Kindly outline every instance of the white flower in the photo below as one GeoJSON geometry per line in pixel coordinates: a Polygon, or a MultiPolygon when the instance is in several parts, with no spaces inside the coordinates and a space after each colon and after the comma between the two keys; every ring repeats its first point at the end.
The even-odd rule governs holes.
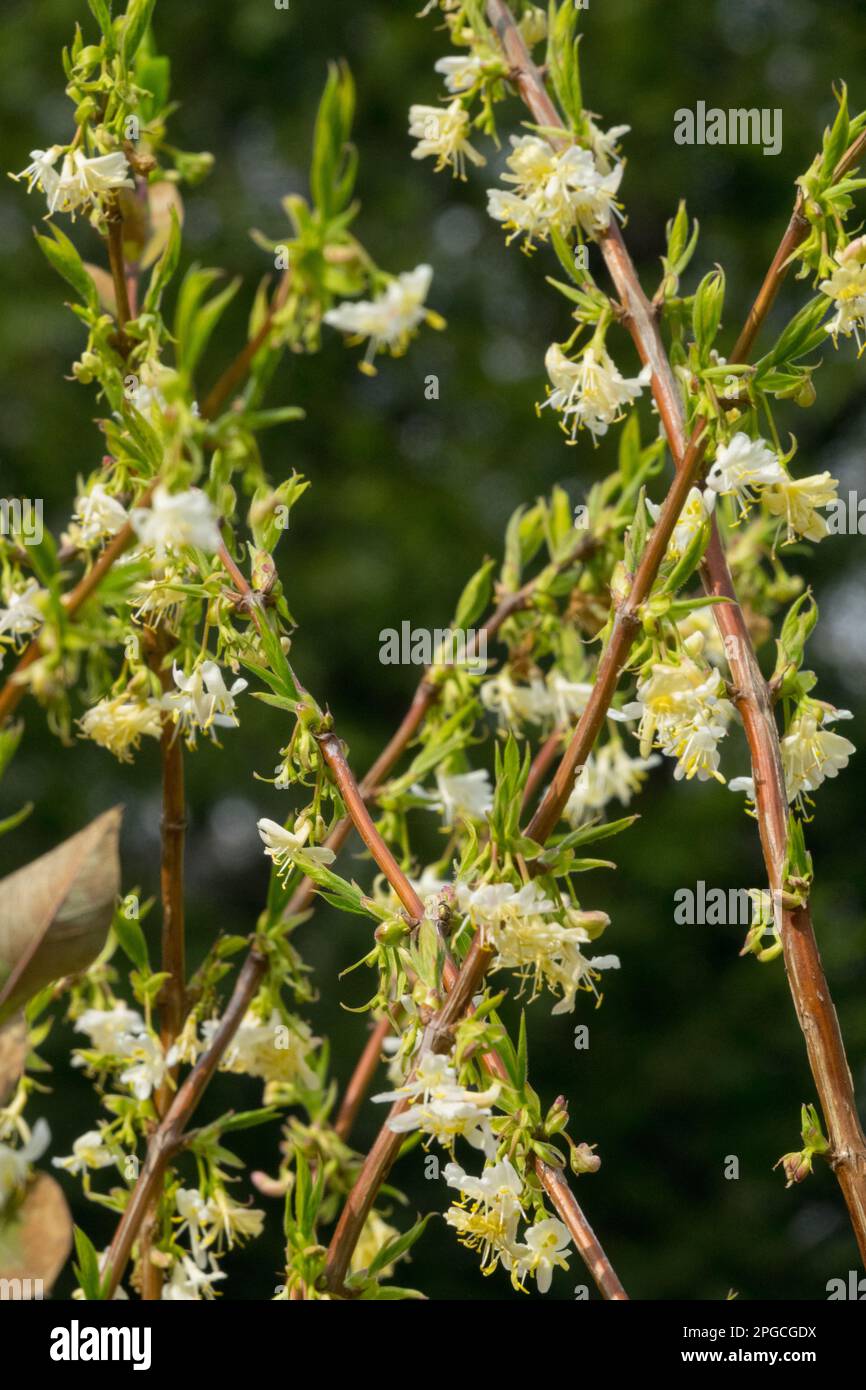
{"type": "Polygon", "coordinates": [[[819,289],[834,301],[836,313],[826,326],[826,330],[837,343],[839,333],[845,336],[855,335],[858,347],[862,351],[860,332],[866,325],[866,237],[860,236],[836,253],[835,258],[838,264],[830,278],[821,282],[819,289]]]}
{"type": "Polygon", "coordinates": [[[103,1144],[101,1133],[95,1129],[86,1132],[74,1141],[71,1155],[64,1158],[56,1158],[52,1160],[53,1166],[64,1169],[72,1174],[82,1173],[89,1169],[101,1169],[114,1164],[114,1158],[110,1150],[103,1144]]]}
{"type": "Polygon", "coordinates": [[[423,264],[390,280],[385,290],[372,301],[346,301],[324,315],[324,322],[357,340],[370,339],[363,365],[366,370],[372,371],[372,359],[378,351],[388,350],[392,355],[400,355],[405,351],[412,336],[422,322],[432,317],[424,305],[434,273],[429,265],[423,264]]]}
{"type": "Polygon", "coordinates": [[[484,707],[498,714],[500,726],[519,730],[524,723],[543,724],[553,717],[553,704],[549,690],[542,679],[536,675],[527,683],[516,683],[508,671],[504,671],[481,685],[479,693],[484,707]]]}
{"type": "Polygon", "coordinates": [[[763,494],[763,500],[772,514],[785,518],[787,526],[787,540],[792,542],[797,536],[817,542],[829,534],[828,522],[816,509],[828,506],[837,500],[837,481],[827,472],[798,479],[788,478],[781,484],[767,488],[763,494]]]}
{"type": "Polygon", "coordinates": [[[833,732],[824,726],[840,718],[851,718],[851,712],[843,710],[834,710],[808,699],[800,707],[786,735],[781,741],[782,761],[789,803],[795,801],[801,794],[814,791],[828,778],[835,778],[840,770],[845,768],[856,749],[851,741],[833,732]]]}
{"type": "Polygon", "coordinates": [[[471,53],[443,57],[434,64],[434,70],[444,76],[446,89],[452,93],[459,93],[471,89],[481,77],[483,66],[482,59],[471,53]]]}
{"type": "MultiPolygon", "coordinates": [[[[668,756],[678,758],[675,779],[698,777],[702,781],[710,777],[725,781],[719,770],[718,744],[725,735],[735,710],[724,694],[725,686],[721,674],[714,668],[703,667],[688,655],[677,663],[655,663],[638,685],[636,703],[625,707],[625,713],[640,716],[641,757],[645,759],[654,743],[668,756]]],[[[686,649],[698,652],[703,645],[700,633],[687,640],[686,649]]]]}
{"type": "Polygon", "coordinates": [[[568,1268],[568,1258],[564,1253],[570,1242],[568,1230],[562,1222],[554,1218],[547,1218],[525,1231],[525,1245],[514,1247],[512,1252],[514,1260],[513,1281],[518,1284],[529,1274],[535,1277],[539,1293],[543,1294],[549,1291],[554,1267],[568,1268]]]}
{"type": "Polygon", "coordinates": [[[299,817],[293,833],[278,823],[267,818],[262,818],[256,824],[265,848],[265,854],[271,858],[281,875],[289,873],[297,860],[326,866],[332,863],[336,857],[335,852],[326,846],[310,846],[306,844],[311,828],[309,820],[299,817]]]}
{"type": "Polygon", "coordinates": [[[622,175],[622,164],[606,171],[600,169],[590,150],[574,145],[556,151],[546,139],[536,136],[512,137],[512,150],[507,162],[510,172],[502,176],[504,182],[514,185],[514,191],[491,189],[488,194],[488,214],[512,229],[514,236],[523,232],[530,246],[534,236],[546,239],[554,230],[567,238],[577,225],[592,238],[607,230],[622,175]]]}
{"type": "Polygon", "coordinates": [[[459,818],[484,819],[492,810],[494,798],[487,770],[477,770],[466,773],[445,774],[440,768],[436,777],[439,800],[446,824],[451,825],[459,818]]]}
{"type": "Polygon", "coordinates": [[[213,1265],[210,1272],[200,1269],[190,1256],[183,1255],[172,1267],[171,1274],[161,1291],[161,1300],[174,1301],[188,1301],[209,1300],[214,1298],[213,1284],[226,1276],[213,1265]]]}
{"type": "Polygon", "coordinates": [[[563,415],[562,424],[573,440],[579,428],[587,427],[595,439],[606,434],[609,425],[621,419],[624,408],[638,398],[651,377],[651,368],[647,365],[633,380],[624,378],[604,347],[588,347],[576,362],[567,358],[558,344],[553,343],[545,356],[545,365],[553,387],[544,403],[563,415]]]}
{"type": "Polygon", "coordinates": [[[492,1106],[501,1088],[497,1081],[485,1092],[472,1092],[460,1086],[456,1071],[448,1058],[428,1052],[421,1055],[413,1074],[405,1084],[392,1091],[381,1093],[373,1097],[374,1102],[385,1103],[407,1101],[414,1102],[389,1120],[388,1124],[394,1133],[402,1133],[417,1130],[434,1138],[446,1148],[452,1149],[456,1137],[462,1137],[473,1146],[490,1154],[496,1146],[488,1122],[492,1106]]]}
{"type": "Polygon", "coordinates": [[[523,981],[531,983],[534,998],[543,984],[562,997],[552,1010],[554,1014],[573,1011],[578,988],[594,989],[593,971],[620,966],[616,956],[586,959],[580,948],[600,934],[609,923],[608,915],[598,912],[582,912],[576,908],[558,907],[535,882],[529,882],[518,890],[508,883],[484,884],[472,890],[466,883],[458,883],[456,889],[458,906],[481,930],[485,944],[497,952],[492,968],[514,970],[523,981]],[[564,915],[564,923],[551,914],[564,915]]]}
{"type": "Polygon", "coordinates": [[[128,521],[127,511],[117,499],[109,495],[102,484],[96,484],[90,492],[79,497],[76,502],[76,507],[68,538],[71,544],[81,547],[91,546],[108,537],[116,535],[128,521]]]}
{"type": "MultiPolygon", "coordinates": [[[[319,1042],[303,1020],[292,1017],[289,1021],[275,1008],[266,1020],[251,1008],[245,1016],[221,1063],[221,1070],[256,1077],[268,1082],[276,1082],[289,1085],[299,1082],[305,1089],[312,1090],[318,1086],[317,1076],[306,1058],[319,1042]]],[[[208,1020],[201,1026],[205,1043],[209,1044],[219,1024],[219,1020],[208,1020]]]]}
{"type": "Polygon", "coordinates": [[[73,214],[87,203],[100,204],[104,195],[115,192],[121,188],[135,188],[134,182],[129,176],[129,166],[123,153],[119,151],[89,158],[78,148],[65,153],[59,174],[55,166],[64,146],[54,146],[45,151],[31,151],[31,163],[16,178],[27,178],[29,192],[36,185],[47,197],[49,215],[59,211],[73,214]]]}
{"type": "Polygon", "coordinates": [[[777,456],[763,439],[752,439],[743,432],[737,432],[728,443],[718,449],[715,460],[707,476],[707,485],[710,490],[721,495],[734,495],[744,514],[761,488],[788,483],[789,479],[777,456]]]}
{"type": "Polygon", "coordinates": [[[564,811],[565,818],[575,827],[582,823],[587,817],[602,811],[612,799],[617,799],[624,807],[629,804],[633,795],[640,790],[649,771],[662,761],[656,754],[646,758],[632,758],[619,741],[615,740],[605,745],[589,756],[577,779],[564,811]]]}
{"type": "Polygon", "coordinates": [[[409,135],[419,142],[411,153],[414,160],[434,156],[437,161],[435,169],[438,173],[448,166],[452,166],[455,177],[465,178],[466,159],[477,166],[486,164],[484,157],[469,142],[470,116],[458,97],[445,108],[417,104],[412,106],[409,113],[409,135]]]}
{"type": "Polygon", "coordinates": [[[104,699],[88,710],[79,722],[82,734],[100,746],[104,747],[122,762],[132,762],[132,752],[139,750],[141,737],[161,737],[162,727],[159,702],[130,699],[122,695],[109,699],[104,699]]]}
{"type": "Polygon", "coordinates": [[[55,145],[46,150],[31,150],[31,163],[20,173],[12,176],[14,180],[27,179],[29,193],[35,184],[49,199],[54,193],[60,178],[54,167],[65,146],[55,145]]]}
{"type": "Polygon", "coordinates": [[[241,678],[235,680],[230,688],[226,686],[222,673],[215,661],[207,660],[198,665],[188,677],[176,664],[173,668],[173,676],[177,689],[164,695],[158,704],[182,729],[189,743],[194,746],[196,733],[199,729],[215,737],[215,727],[229,728],[237,726],[238,720],[235,711],[235,697],[247,688],[248,682],[241,678]]]}
{"type": "Polygon", "coordinates": [[[459,1190],[462,1200],[447,1211],[445,1221],[457,1230],[461,1243],[480,1252],[483,1273],[487,1274],[493,1271],[500,1260],[510,1269],[511,1253],[516,1237],[518,1221],[522,1213],[521,1200],[523,1182],[507,1156],[501,1163],[486,1165],[480,1178],[469,1177],[455,1162],[448,1163],[444,1171],[446,1182],[459,1190]]]}
{"type": "Polygon", "coordinates": [[[119,1079],[121,1084],[128,1085],[136,1099],[143,1101],[148,1099],[152,1093],[162,1085],[167,1072],[167,1061],[161,1042],[155,1035],[146,1032],[127,1035],[120,1040],[122,1054],[131,1064],[120,1073],[119,1079]]]}
{"type": "Polygon", "coordinates": [[[26,636],[42,625],[44,619],[39,602],[44,593],[36,581],[29,581],[23,589],[8,591],[7,608],[0,608],[0,635],[7,633],[14,638],[26,636]]]}
{"type": "Polygon", "coordinates": [[[145,1021],[138,1012],[129,1009],[121,1002],[116,1002],[110,1010],[88,1009],[75,1022],[75,1030],[87,1034],[95,1051],[101,1054],[124,1054],[128,1038],[146,1032],[145,1021]]]}
{"type": "Polygon", "coordinates": [[[15,1149],[5,1144],[0,1144],[0,1213],[9,1199],[26,1181],[31,1164],[40,1158],[50,1144],[50,1132],[46,1121],[40,1118],[36,1123],[28,1140],[21,1146],[15,1149]]]}
{"type": "MultiPolygon", "coordinates": [[[[712,516],[717,493],[710,488],[703,492],[697,487],[691,487],[671,536],[666,553],[667,557],[673,560],[679,559],[686,553],[706,522],[712,516]]],[[[660,505],[654,503],[647,499],[646,503],[647,509],[653,521],[657,522],[662,509],[660,505]]]]}
{"type": "Polygon", "coordinates": [[[153,548],[157,561],[163,561],[169,551],[176,551],[186,546],[194,546],[212,554],[220,548],[221,540],[216,510],[204,492],[197,489],[171,494],[162,484],[155,489],[150,508],[134,508],[129,517],[142,545],[153,548]]]}
{"type": "Polygon", "coordinates": [[[621,137],[631,130],[630,125],[619,125],[612,127],[606,132],[601,130],[587,112],[587,122],[592,150],[599,168],[606,172],[619,161],[619,154],[618,145],[621,137]]]}

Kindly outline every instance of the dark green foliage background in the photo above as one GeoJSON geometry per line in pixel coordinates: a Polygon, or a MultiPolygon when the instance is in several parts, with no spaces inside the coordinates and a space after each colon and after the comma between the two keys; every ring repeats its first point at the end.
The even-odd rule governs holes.
{"type": "MultiPolygon", "coordinates": [[[[420,1],[362,0],[358,4],[237,0],[231,4],[160,0],[156,25],[159,47],[172,56],[176,143],[216,153],[213,177],[188,195],[185,258],[244,274],[247,290],[199,373],[202,393],[243,339],[245,304],[268,262],[247,236],[250,226],[281,235],[280,196],[304,189],[312,115],[329,57],[347,56],[357,77],[363,209],[356,229],[381,265],[399,271],[429,260],[436,269],[431,304],[449,319],[447,334],[424,333],[408,355],[366,380],[332,333],[320,357],[287,361],[277,380],[278,401],[304,404],[307,420],[268,435],[265,456],[275,478],[298,468],[314,482],[277,554],[299,630],[294,653],[301,676],[332,709],[360,771],[396,724],[417,673],[378,664],[379,631],[408,617],[415,626],[445,625],[460,587],[484,553],[499,554],[503,524],[514,507],[561,482],[576,501],[610,467],[611,447],[567,449],[551,418],[535,419],[548,341],[569,334],[568,308],[543,281],[556,267],[546,250],[527,260],[484,215],[484,189],[497,175],[497,159],[464,186],[411,161],[405,114],[410,101],[435,101],[441,88],[431,66],[447,49],[433,22],[413,18],[420,1]],[[440,400],[424,400],[427,374],[440,376],[440,400]]],[[[700,879],[725,889],[763,882],[756,832],[723,786],[673,786],[665,769],[642,798],[642,820],[614,846],[619,872],[586,879],[586,902],[612,914],[607,946],[623,958],[597,1013],[584,998],[573,1018],[551,1019],[544,1001],[530,1011],[531,1075],[545,1102],[567,1095],[576,1138],[600,1144],[601,1174],[579,1180],[579,1194],[630,1292],[636,1298],[824,1298],[826,1282],[857,1264],[837,1187],[826,1168],[789,1193],[771,1164],[798,1143],[799,1104],[815,1098],[781,965],[739,960],[739,929],[675,926],[673,892],[700,879]],[[574,1050],[572,1029],[590,1023],[589,1052],[574,1050]],[[724,1179],[726,1156],[740,1158],[740,1180],[724,1179]]],[[[833,111],[832,80],[847,77],[855,110],[866,102],[863,5],[852,0],[718,0],[702,6],[679,0],[592,0],[584,22],[583,74],[587,103],[610,124],[628,120],[627,236],[648,287],[656,280],[665,224],[683,195],[704,229],[694,275],[722,262],[730,285],[722,349],[728,348],[785,225],[794,187],[833,111]],[[683,148],[673,144],[674,110],[697,103],[782,108],[785,143],[775,159],[751,147],[683,148]]],[[[63,377],[80,349],[79,327],[31,236],[41,202],[8,183],[0,200],[0,488],[4,496],[42,496],[53,525],[65,525],[75,484],[101,457],[92,394],[63,377]]],[[[256,815],[284,816],[287,801],[249,773],[270,774],[285,730],[275,710],[244,700],[241,729],[189,759],[189,915],[193,964],[217,930],[250,931],[262,901],[267,875],[255,832],[256,815]]],[[[60,747],[30,704],[24,745],[3,788],[3,815],[32,797],[37,811],[23,828],[0,843],[0,872],[36,856],[116,801],[125,802],[124,887],[157,890],[158,758],[152,745],[131,770],[84,743],[60,747]]],[[[866,1092],[866,940],[860,760],[821,792],[809,837],[817,868],[814,915],[860,1092],[866,1092]]],[[[2,167],[21,169],[30,149],[64,139],[71,129],[58,53],[77,19],[91,23],[83,0],[7,0],[2,9],[2,167]]],[[[855,709],[854,742],[864,743],[863,537],[835,537],[798,560],[824,607],[814,651],[825,697],[855,709]]],[[[863,372],[850,345],[828,359],[816,408],[781,420],[800,439],[799,473],[831,468],[846,490],[863,486],[863,372]]],[[[335,1074],[345,1081],[363,1039],[364,1020],[342,1011],[370,993],[364,974],[337,977],[367,946],[363,924],[320,909],[298,938],[321,988],[314,1027],[332,1039],[335,1074]]],[[[475,1259],[434,1222],[402,1277],[436,1297],[510,1297],[506,1277],[479,1280],[475,1259]]],[[[57,1154],[97,1118],[91,1091],[67,1063],[72,1034],[58,1024],[44,1052],[54,1066],[53,1095],[32,1107],[49,1115],[57,1154]]],[[[281,1214],[273,1205],[267,1238],[229,1261],[229,1297],[267,1298],[278,1280],[281,1214]]],[[[411,1203],[399,1222],[446,1200],[442,1184],[425,1182],[420,1150],[398,1173],[411,1203]]],[[[201,1115],[258,1104],[258,1083],[219,1077],[201,1115]]],[[[239,1136],[235,1147],[254,1167],[274,1171],[277,1135],[274,1127],[239,1136]]],[[[101,1248],[112,1224],[64,1179],[77,1215],[101,1248]]],[[[566,1299],[585,1277],[577,1260],[550,1295],[566,1299]]],[[[779,325],[807,292],[792,281],[774,318],[779,325]]],[[[369,1142],[382,1112],[366,1108],[357,1141],[369,1142]]],[[[725,761],[730,776],[747,770],[741,739],[725,761]]],[[[91,232],[81,224],[74,233],[87,258],[100,254],[91,232]]],[[[625,371],[634,361],[624,337],[615,352],[625,371]]]]}

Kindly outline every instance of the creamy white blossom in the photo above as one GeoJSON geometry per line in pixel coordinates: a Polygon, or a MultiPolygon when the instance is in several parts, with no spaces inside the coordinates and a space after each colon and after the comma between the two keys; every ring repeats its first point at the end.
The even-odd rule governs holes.
{"type": "Polygon", "coordinates": [[[473,1092],[459,1085],[457,1073],[449,1059],[425,1052],[419,1059],[414,1076],[397,1089],[374,1096],[374,1102],[385,1103],[403,1100],[413,1102],[386,1122],[394,1133],[408,1133],[416,1130],[435,1139],[444,1147],[452,1150],[456,1137],[462,1137],[472,1146],[490,1155],[496,1146],[489,1124],[492,1108],[501,1088],[499,1082],[493,1082],[486,1092],[473,1092]]]}
{"type": "Polygon", "coordinates": [[[623,806],[629,805],[632,798],[641,788],[649,771],[662,761],[657,755],[633,758],[617,739],[604,745],[589,755],[577,778],[564,811],[565,818],[575,827],[605,809],[611,800],[617,799],[623,806]]]}
{"type": "Polygon", "coordinates": [[[107,492],[103,484],[96,484],[89,492],[78,497],[71,525],[66,537],[69,543],[81,548],[92,546],[107,538],[114,536],[128,522],[128,515],[124,506],[107,492]]]}
{"type": "Polygon", "coordinates": [[[466,179],[466,160],[477,166],[483,165],[487,162],[469,141],[471,125],[469,114],[457,97],[446,108],[415,104],[410,109],[409,135],[418,142],[412,152],[413,159],[436,158],[436,172],[451,166],[455,176],[466,179]]]}
{"type": "Polygon", "coordinates": [[[173,673],[176,689],[165,694],[158,704],[179,726],[190,744],[194,746],[196,733],[200,730],[215,738],[215,729],[236,727],[239,722],[235,713],[235,698],[247,688],[248,682],[242,678],[235,680],[229,689],[217,664],[211,660],[205,660],[195,667],[189,677],[174,664],[173,673]]]}
{"type": "Polygon", "coordinates": [[[866,236],[859,236],[835,254],[837,265],[829,278],[821,282],[818,288],[834,302],[835,313],[826,326],[826,330],[837,343],[840,332],[844,336],[854,335],[860,351],[862,351],[861,331],[866,327],[866,236]]]}
{"type": "Polygon", "coordinates": [[[21,589],[12,589],[7,592],[7,607],[0,607],[0,636],[7,634],[15,639],[28,636],[43,624],[44,618],[41,606],[41,601],[45,594],[36,581],[30,581],[21,589]]]}
{"type": "Polygon", "coordinates": [[[520,137],[511,136],[512,151],[507,160],[508,172],[502,175],[503,181],[513,186],[510,190],[492,189],[488,190],[488,213],[516,235],[523,234],[530,245],[535,237],[545,240],[553,230],[567,238],[577,226],[589,237],[595,237],[608,228],[622,174],[622,164],[616,164],[612,169],[602,170],[590,150],[574,144],[557,151],[544,137],[529,135],[520,137]]]}
{"type": "Polygon", "coordinates": [[[776,454],[763,439],[753,439],[741,430],[735,434],[729,442],[720,446],[714,462],[707,475],[707,488],[719,495],[733,495],[744,513],[763,488],[785,484],[790,480],[776,454]]]}
{"type": "Polygon", "coordinates": [[[788,477],[783,483],[766,488],[762,495],[762,499],[771,513],[784,519],[787,527],[787,541],[793,541],[798,537],[818,542],[829,534],[828,522],[819,510],[837,501],[837,481],[826,471],[820,474],[797,479],[788,477]]]}
{"type": "Polygon", "coordinates": [[[29,1174],[30,1166],[42,1156],[50,1143],[50,1132],[46,1121],[40,1117],[34,1126],[31,1134],[24,1144],[15,1148],[0,1142],[0,1213],[8,1201],[26,1181],[29,1174]]]}
{"type": "Polygon", "coordinates": [[[438,800],[446,824],[453,824],[458,818],[483,819],[493,810],[493,792],[487,770],[477,770],[466,773],[446,773],[439,769],[436,777],[438,800]]]}
{"type": "Polygon", "coordinates": [[[446,89],[452,93],[460,93],[471,89],[481,77],[483,65],[481,58],[476,54],[470,52],[463,54],[446,56],[436,61],[433,70],[444,76],[446,89]]]}
{"type": "MultiPolygon", "coordinates": [[[[253,1076],[268,1082],[276,1082],[288,1085],[298,1083],[313,1091],[319,1083],[308,1058],[318,1043],[306,1022],[293,1016],[289,1021],[275,1008],[267,1018],[263,1018],[253,1009],[249,1009],[221,1061],[221,1070],[253,1076]]],[[[209,1044],[220,1022],[215,1019],[204,1022],[201,1030],[205,1045],[209,1044]]]]}
{"type": "Polygon", "coordinates": [[[100,205],[105,195],[114,193],[123,188],[134,188],[127,160],[121,151],[88,158],[80,149],[68,150],[64,155],[59,173],[55,166],[64,150],[64,146],[54,146],[47,150],[31,151],[31,162],[16,178],[28,180],[28,192],[36,185],[47,197],[49,215],[59,211],[73,215],[87,204],[100,205]]]}
{"type": "MultiPolygon", "coordinates": [[[[717,493],[709,488],[704,491],[697,487],[691,487],[668,544],[666,554],[671,560],[677,560],[685,554],[705,524],[711,517],[714,509],[717,493]]],[[[657,522],[662,510],[661,506],[647,499],[646,505],[653,522],[657,522]]]]}
{"type": "Polygon", "coordinates": [[[526,1231],[524,1244],[513,1249],[513,1281],[519,1285],[529,1274],[535,1278],[539,1293],[547,1293],[551,1285],[554,1267],[568,1269],[568,1257],[565,1253],[570,1243],[570,1236],[564,1224],[556,1218],[547,1218],[526,1231]]]}
{"type": "Polygon", "coordinates": [[[625,408],[638,398],[651,378],[651,369],[646,365],[634,379],[624,378],[604,347],[588,346],[577,360],[570,360],[555,342],[547,351],[545,363],[552,387],[542,408],[547,405],[562,415],[563,427],[574,441],[579,428],[587,427],[595,438],[603,436],[611,424],[621,419],[625,408]]]}
{"type": "Polygon", "coordinates": [[[371,301],[345,301],[324,315],[325,322],[356,341],[369,340],[363,365],[369,371],[373,370],[372,361],[377,352],[387,350],[393,355],[402,355],[416,330],[423,321],[440,322],[426,307],[426,299],[432,279],[432,267],[423,263],[411,271],[390,279],[384,291],[371,301]]]}
{"type": "Polygon", "coordinates": [[[160,1299],[168,1301],[188,1301],[211,1300],[215,1297],[213,1284],[227,1276],[213,1265],[209,1271],[199,1268],[195,1261],[185,1254],[173,1264],[169,1278],[163,1285],[160,1299]]]}
{"type": "Polygon", "coordinates": [[[267,818],[261,818],[256,824],[265,848],[264,852],[274,863],[282,876],[290,873],[299,857],[303,861],[326,866],[332,863],[336,857],[334,851],[326,846],[309,846],[307,842],[311,829],[311,822],[302,816],[296,821],[294,831],[290,831],[278,823],[267,818]]]}
{"type": "Polygon", "coordinates": [[[52,1159],[53,1166],[64,1169],[72,1174],[83,1173],[89,1169],[101,1169],[112,1165],[115,1161],[112,1152],[103,1142],[101,1133],[97,1129],[86,1132],[74,1141],[71,1156],[52,1159]]]}
{"type": "Polygon", "coordinates": [[[162,484],[155,489],[150,507],[133,509],[130,515],[131,523],[143,545],[153,549],[157,561],[162,562],[170,552],[175,552],[187,546],[194,546],[210,554],[216,553],[222,543],[216,510],[206,494],[197,488],[171,494],[162,484]]]}
{"type": "MultiPolygon", "coordinates": [[[[718,744],[725,736],[736,711],[726,696],[724,680],[718,670],[700,664],[687,653],[679,662],[653,662],[649,674],[643,676],[638,685],[636,702],[625,707],[625,712],[640,718],[641,757],[646,758],[654,744],[666,755],[677,759],[675,778],[725,781],[719,770],[718,744]]],[[[687,651],[698,654],[703,646],[699,633],[685,643],[687,651]]]]}
{"type": "Polygon", "coordinates": [[[159,702],[154,700],[145,701],[120,695],[113,698],[104,699],[88,710],[79,722],[82,735],[106,749],[122,762],[131,762],[133,752],[138,750],[143,737],[160,738],[162,730],[162,723],[159,702]]]}
{"type": "Polygon", "coordinates": [[[835,778],[839,771],[847,767],[849,759],[856,751],[855,744],[826,727],[839,719],[852,719],[851,711],[835,710],[816,701],[806,700],[801,705],[786,734],[781,741],[782,762],[789,802],[794,802],[801,795],[815,791],[828,778],[835,778]]]}

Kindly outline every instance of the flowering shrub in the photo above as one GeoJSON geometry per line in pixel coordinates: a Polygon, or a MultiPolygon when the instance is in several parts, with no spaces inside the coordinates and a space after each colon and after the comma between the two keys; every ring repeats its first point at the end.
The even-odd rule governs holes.
{"type": "Polygon", "coordinates": [[[833,727],[848,715],[817,696],[805,652],[818,607],[790,565],[800,542],[821,543],[837,487],[830,475],[796,476],[796,443],[783,449],[776,416],[811,402],[820,353],[866,327],[866,238],[851,236],[866,115],[850,116],[845,89],[744,331],[723,358],[724,272],[682,286],[699,239],[682,203],[669,225],[661,282],[650,300],[641,289],[624,241],[624,124],[604,130],[582,103],[575,6],[453,0],[432,4],[454,49],[435,64],[445,86],[408,113],[413,157],[461,179],[502,142],[505,168],[486,209],[562,300],[563,340],[549,345],[539,430],[560,426],[567,445],[586,448],[617,427],[618,467],[590,490],[580,526],[562,489],[519,509],[508,524],[501,567],[486,560],[465,585],[450,626],[501,644],[495,672],[466,649],[427,668],[398,734],[359,782],[324,698],[297,673],[279,541],[309,482],[266,471],[267,429],[298,417],[296,404],[275,404],[284,354],[316,352],[326,331],[342,333],[366,375],[429,329],[442,330],[430,265],[387,273],[355,236],[354,84],[345,66],[331,68],[315,122],[308,195],[284,198],[285,228],[259,243],[274,255],[280,277],[253,298],[247,343],[207,392],[197,367],[240,283],[185,261],[181,191],[206,176],[212,157],[181,152],[169,142],[170,68],[150,29],[155,0],[132,0],[123,16],[92,0],[90,42],[79,29],[64,56],[73,136],[31,156],[16,178],[47,213],[38,245],[71,291],[85,343],[71,373],[97,402],[104,457],[78,488],[67,532],[34,546],[2,539],[0,768],[14,756],[22,726],[12,716],[29,695],[61,741],[89,740],[123,763],[157,739],[162,759],[161,956],[143,926],[151,908],[121,882],[115,811],[7,881],[0,921],[4,1085],[0,1115],[0,1217],[20,1267],[50,1281],[66,1258],[70,1225],[55,1222],[56,1248],[35,1271],[27,1239],[40,1218],[33,1168],[51,1144],[31,1060],[60,1006],[82,1038],[70,1061],[92,1079],[99,1101],[70,1154],[51,1158],[118,1220],[107,1251],[76,1230],[77,1276],[83,1298],[208,1299],[223,1293],[222,1256],[261,1233],[266,1213],[232,1197],[231,1132],[254,1125],[283,1130],[262,1194],[283,1197],[286,1252],[278,1298],[414,1298],[400,1282],[402,1263],[430,1218],[398,1230],[384,1184],[405,1145],[443,1157],[445,1221],[489,1273],[501,1268],[517,1290],[548,1292],[555,1271],[583,1259],[605,1298],[627,1296],[574,1192],[601,1159],[572,1133],[565,1098],[544,1105],[530,1082],[530,1006],[576,1015],[619,969],[615,922],[593,905],[594,845],[632,827],[631,808],[652,772],[667,761],[676,780],[727,783],[758,823],[767,876],[743,950],[764,964],[783,956],[820,1106],[803,1108],[803,1151],[780,1160],[789,1182],[804,1180],[816,1154],[831,1162],[866,1253],[866,1151],[839,1029],[811,927],[805,830],[822,783],[846,767],[855,747],[833,727]],[[263,855],[271,861],[269,896],[249,937],[219,935],[192,977],[184,951],[184,762],[207,742],[242,738],[256,699],[281,711],[287,733],[271,764],[272,810],[291,789],[293,810],[257,821],[263,855]],[[303,1015],[315,992],[295,939],[318,897],[366,923],[372,1030],[342,1102],[330,1078],[328,1048],[303,1015]],[[217,1070],[261,1079],[262,1106],[192,1128],[196,1106],[217,1070]],[[763,357],[747,360],[769,307],[790,271],[814,289],[763,357]],[[366,1157],[348,1145],[356,1114],[385,1055],[390,1087],[371,1097],[389,1110],[366,1157]],[[337,855],[355,829],[373,862],[356,883],[337,855]],[[417,828],[431,815],[441,831],[441,854],[423,863],[417,828]],[[509,990],[526,1005],[518,1036],[510,1036],[499,1013],[509,990]],[[752,766],[735,765],[727,738],[742,723],[752,766]],[[100,240],[103,264],[84,261],[79,222],[100,240]],[[613,282],[604,290],[589,268],[589,245],[613,282]],[[624,375],[630,336],[642,365],[624,375]]]}

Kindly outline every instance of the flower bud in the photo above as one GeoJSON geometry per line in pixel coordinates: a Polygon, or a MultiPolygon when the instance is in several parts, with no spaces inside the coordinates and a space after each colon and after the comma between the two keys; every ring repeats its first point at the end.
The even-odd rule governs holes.
{"type": "Polygon", "coordinates": [[[563,1132],[568,1124],[568,1106],[565,1097],[559,1096],[554,1102],[547,1114],[544,1124],[545,1133],[549,1136],[563,1132]]]}
{"type": "Polygon", "coordinates": [[[577,1175],[597,1172],[601,1165],[601,1157],[593,1152],[593,1147],[583,1142],[579,1144],[570,1143],[569,1161],[572,1172],[577,1175]]]}

